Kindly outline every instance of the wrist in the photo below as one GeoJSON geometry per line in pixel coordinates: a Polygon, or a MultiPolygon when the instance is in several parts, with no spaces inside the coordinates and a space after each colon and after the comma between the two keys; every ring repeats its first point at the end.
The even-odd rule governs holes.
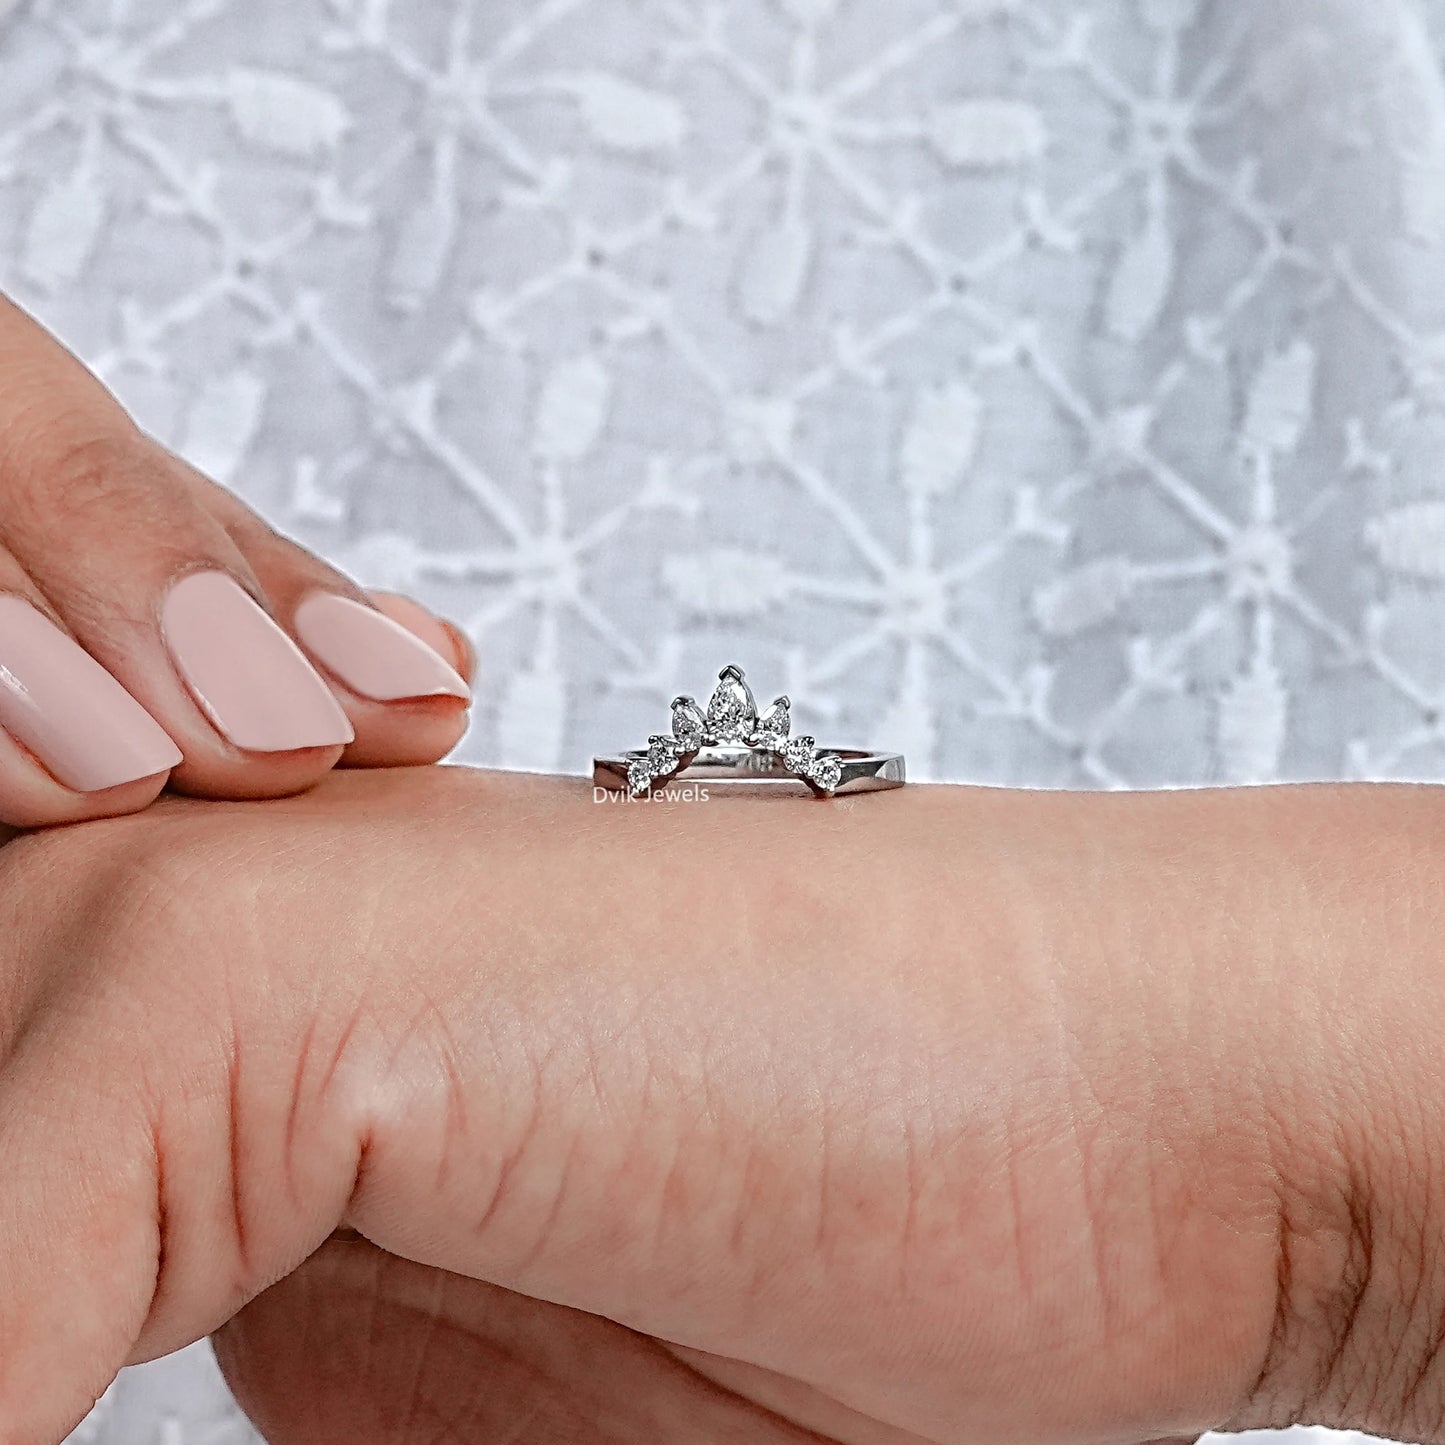
{"type": "MultiPolygon", "coordinates": [[[[944,904],[933,928],[939,937],[983,939],[964,971],[995,970],[992,995],[970,1006],[1012,1038],[1014,1120],[1040,1117],[1049,1067],[1069,1078],[1071,1096],[1056,1110],[1078,1137],[1079,1221],[1099,1243],[1095,1308],[1109,1318],[1109,1298],[1133,1300],[1096,1338],[1140,1416],[1177,1432],[1318,1423],[1405,1438],[1437,1438],[1445,1403],[1445,1368],[1436,1358],[1445,1329],[1445,1186],[1445,1095],[1437,1041],[1445,1037],[1445,972],[1438,964],[1445,919],[1445,795],[1428,788],[1343,786],[1108,795],[959,792],[958,832],[978,839],[962,870],[975,901],[962,919],[944,904]],[[1050,1030],[1064,1041],[1062,1060],[1020,1040],[1020,1025],[1046,1041],[1050,1030]]],[[[1089,1317],[1087,1278],[1078,1286],[1073,1325],[1089,1317]]],[[[1039,1220],[1048,1212],[1025,1197],[1021,1211],[1039,1220]]],[[[1070,1170],[1052,1185],[1063,1202],[1070,1170]]],[[[1021,1227],[1020,1249],[1040,1248],[1021,1227]]]]}
{"type": "Polygon", "coordinates": [[[1358,787],[1279,790],[1268,805],[1281,844],[1271,887],[1260,895],[1274,920],[1272,957],[1261,959],[1260,999],[1268,1007],[1256,1036],[1272,1055],[1272,1157],[1279,1184],[1280,1225],[1276,1314],[1243,1424],[1317,1423],[1404,1439],[1438,1439],[1445,1414],[1445,1249],[1445,1093],[1440,1044],[1445,1037],[1445,971],[1440,967],[1445,924],[1445,794],[1433,787],[1358,787]]]}

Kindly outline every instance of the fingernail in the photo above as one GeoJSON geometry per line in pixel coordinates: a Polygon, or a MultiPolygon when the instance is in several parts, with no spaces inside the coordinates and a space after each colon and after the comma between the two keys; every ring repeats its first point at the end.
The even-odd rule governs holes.
{"type": "Polygon", "coordinates": [[[355,731],[333,694],[292,640],[232,577],[216,570],[189,573],[172,587],[162,609],[163,633],[173,661],[192,694],[217,729],[237,747],[250,752],[280,752],[350,743],[355,731]]]}
{"type": "Polygon", "coordinates": [[[421,640],[412,630],[372,607],[333,593],[317,592],[307,597],[296,611],[295,628],[306,650],[341,681],[359,695],[379,702],[435,696],[451,696],[470,701],[470,689],[438,649],[421,640]]]}
{"type": "Polygon", "coordinates": [[[367,596],[375,607],[426,643],[459,671],[467,664],[467,656],[448,624],[415,600],[402,594],[379,591],[368,591],[367,596]]]}
{"type": "Polygon", "coordinates": [[[34,755],[61,784],[79,793],[97,792],[169,771],[184,760],[175,743],[119,682],[44,614],[18,596],[0,596],[0,726],[34,755]]]}

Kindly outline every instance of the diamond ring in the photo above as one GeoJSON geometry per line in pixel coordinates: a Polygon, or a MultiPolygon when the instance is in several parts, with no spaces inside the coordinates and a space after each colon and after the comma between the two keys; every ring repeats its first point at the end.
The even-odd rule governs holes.
{"type": "Polygon", "coordinates": [[[905,764],[901,754],[819,747],[811,736],[791,736],[791,706],[787,696],[779,696],[760,716],[742,669],[730,664],[721,673],[705,712],[691,696],[680,696],[672,702],[672,732],[650,736],[647,748],[594,759],[594,786],[638,798],[683,775],[689,780],[757,783],[804,782],[820,797],[900,787],[905,781],[905,764]]]}

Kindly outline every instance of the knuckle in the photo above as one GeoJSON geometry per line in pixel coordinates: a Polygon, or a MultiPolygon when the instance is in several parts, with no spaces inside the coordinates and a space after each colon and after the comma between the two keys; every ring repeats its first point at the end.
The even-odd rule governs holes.
{"type": "Polygon", "coordinates": [[[38,581],[47,586],[62,580],[68,591],[86,596],[98,612],[111,612],[130,589],[116,587],[112,575],[102,590],[93,580],[95,556],[116,547],[144,545],[142,555],[162,554],[179,562],[206,539],[191,522],[197,510],[184,493],[176,467],[160,447],[123,416],[38,418],[29,423],[12,423],[0,433],[0,477],[7,499],[0,521],[0,533],[32,555],[38,581]]]}
{"type": "Polygon", "coordinates": [[[87,417],[35,417],[12,423],[0,445],[0,469],[11,486],[45,504],[53,512],[62,508],[67,515],[87,513],[101,499],[109,500],[118,481],[136,475],[147,449],[143,435],[123,418],[108,418],[99,422],[87,417]]]}

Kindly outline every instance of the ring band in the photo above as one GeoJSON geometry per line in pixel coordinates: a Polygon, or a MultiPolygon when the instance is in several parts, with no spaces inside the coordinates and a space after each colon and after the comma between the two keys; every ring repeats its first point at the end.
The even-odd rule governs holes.
{"type": "MultiPolygon", "coordinates": [[[[669,776],[669,782],[742,783],[772,786],[784,784],[796,785],[801,779],[778,755],[738,746],[700,748],[692,761],[669,776]]],[[[902,786],[906,780],[904,757],[897,753],[871,753],[856,749],[829,749],[823,756],[836,756],[840,761],[839,780],[830,791],[835,795],[885,790],[902,786]]],[[[627,791],[630,765],[649,756],[648,750],[635,750],[614,756],[593,758],[593,785],[613,791],[627,791]]]]}
{"type": "Polygon", "coordinates": [[[772,785],[802,782],[821,797],[898,788],[907,781],[903,755],[894,752],[819,747],[811,736],[791,736],[791,703],[782,695],[760,716],[742,670],[732,664],[723,669],[705,713],[689,695],[672,701],[672,733],[651,736],[648,747],[593,759],[593,781],[598,789],[623,792],[632,799],[651,793],[656,785],[674,780],[772,785]]]}

